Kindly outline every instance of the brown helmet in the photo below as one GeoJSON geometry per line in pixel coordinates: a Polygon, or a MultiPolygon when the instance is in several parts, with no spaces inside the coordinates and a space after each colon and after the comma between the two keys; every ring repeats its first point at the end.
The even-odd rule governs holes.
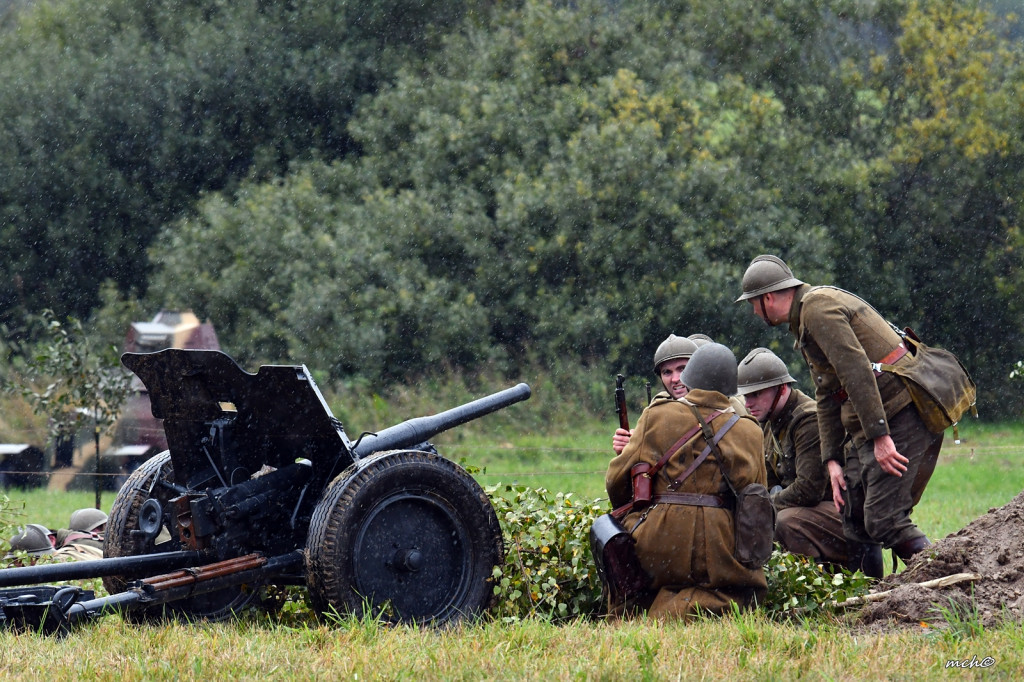
{"type": "Polygon", "coordinates": [[[681,376],[681,382],[690,390],[699,389],[716,391],[727,396],[735,395],[737,387],[737,365],[735,356],[729,348],[721,344],[711,342],[703,345],[694,352],[681,376]]]}
{"type": "Polygon", "coordinates": [[[742,295],[735,300],[738,302],[757,297],[763,294],[793,287],[804,283],[795,277],[791,270],[782,259],[772,255],[759,255],[753,260],[744,273],[742,280],[742,295]]]}
{"type": "Polygon", "coordinates": [[[783,384],[794,383],[795,379],[790,375],[784,362],[769,349],[761,347],[753,350],[740,362],[737,370],[738,390],[739,395],[746,395],[767,388],[783,384]]]}
{"type": "Polygon", "coordinates": [[[697,349],[697,345],[689,339],[670,334],[658,347],[654,355],[654,371],[657,373],[661,364],[667,361],[682,358],[690,358],[697,349]]]}

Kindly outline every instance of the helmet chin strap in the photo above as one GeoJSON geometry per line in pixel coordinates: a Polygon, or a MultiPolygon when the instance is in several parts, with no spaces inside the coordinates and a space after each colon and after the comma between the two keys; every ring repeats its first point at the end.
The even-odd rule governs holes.
{"type": "Polygon", "coordinates": [[[767,421],[770,421],[773,417],[778,406],[781,397],[783,393],[783,389],[787,384],[781,384],[776,387],[776,391],[770,408],[767,414],[767,421]]]}
{"type": "Polygon", "coordinates": [[[762,311],[762,318],[767,324],[771,324],[769,320],[768,321],[768,316],[764,302],[764,294],[758,297],[758,302],[762,311]]]}

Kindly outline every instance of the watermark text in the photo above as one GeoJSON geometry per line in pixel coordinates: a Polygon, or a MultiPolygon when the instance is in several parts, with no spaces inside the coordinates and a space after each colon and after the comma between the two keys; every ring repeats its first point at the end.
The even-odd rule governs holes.
{"type": "Polygon", "coordinates": [[[960,668],[964,669],[979,668],[988,668],[995,664],[995,659],[987,656],[979,660],[976,655],[971,658],[962,660],[954,659],[947,660],[945,664],[945,668],[960,668]]]}

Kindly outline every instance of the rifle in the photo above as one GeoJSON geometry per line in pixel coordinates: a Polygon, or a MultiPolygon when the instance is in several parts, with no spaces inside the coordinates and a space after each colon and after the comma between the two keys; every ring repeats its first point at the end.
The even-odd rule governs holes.
{"type": "Polygon", "coordinates": [[[615,401],[615,410],[618,415],[620,428],[629,432],[630,428],[625,396],[625,391],[623,386],[624,376],[618,373],[616,376],[615,401]]]}

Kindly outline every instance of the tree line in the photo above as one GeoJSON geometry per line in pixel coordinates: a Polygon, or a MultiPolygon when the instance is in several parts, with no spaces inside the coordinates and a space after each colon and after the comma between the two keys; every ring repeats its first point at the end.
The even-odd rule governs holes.
{"type": "Polygon", "coordinates": [[[838,285],[862,295],[893,321],[958,354],[978,381],[983,416],[1019,415],[1022,393],[1008,374],[1024,352],[1022,238],[1022,47],[1007,19],[974,3],[951,0],[852,1],[630,0],[318,3],[75,0],[32,3],[6,15],[0,35],[0,260],[0,319],[12,337],[25,336],[23,317],[45,307],[102,322],[132,310],[187,306],[214,323],[223,346],[244,363],[301,361],[332,378],[392,382],[445,371],[522,373],[536,367],[647,375],[653,350],[668,333],[704,332],[742,353],[765,344],[803,371],[784,330],[768,330],[734,300],[745,265],[760,252],[780,255],[809,283],[838,285]]]}

